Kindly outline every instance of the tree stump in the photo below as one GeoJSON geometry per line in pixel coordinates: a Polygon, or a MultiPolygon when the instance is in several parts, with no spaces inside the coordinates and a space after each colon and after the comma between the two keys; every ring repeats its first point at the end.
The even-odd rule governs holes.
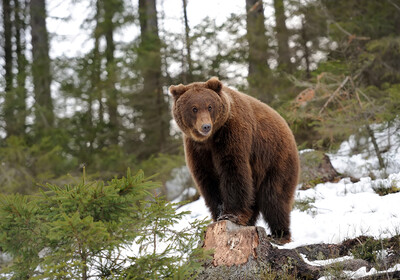
{"type": "Polygon", "coordinates": [[[255,227],[245,227],[237,225],[229,221],[221,221],[210,225],[206,232],[203,248],[207,250],[214,249],[213,264],[215,266],[225,265],[227,266],[246,264],[250,257],[256,259],[257,257],[256,249],[259,243],[258,235],[255,227]]]}

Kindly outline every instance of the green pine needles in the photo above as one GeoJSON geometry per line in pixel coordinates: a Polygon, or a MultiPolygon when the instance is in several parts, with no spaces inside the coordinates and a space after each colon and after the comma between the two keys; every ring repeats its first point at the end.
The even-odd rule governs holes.
{"type": "Polygon", "coordinates": [[[81,182],[63,187],[47,184],[39,194],[26,196],[17,194],[0,196],[0,249],[12,256],[13,261],[1,271],[0,278],[11,279],[188,279],[195,277],[201,267],[198,261],[208,255],[197,247],[201,234],[207,221],[196,221],[185,228],[177,226],[186,212],[177,213],[175,205],[152,193],[159,185],[144,176],[142,170],[133,176],[129,169],[126,177],[114,179],[109,182],[85,182],[85,173],[81,182]]]}

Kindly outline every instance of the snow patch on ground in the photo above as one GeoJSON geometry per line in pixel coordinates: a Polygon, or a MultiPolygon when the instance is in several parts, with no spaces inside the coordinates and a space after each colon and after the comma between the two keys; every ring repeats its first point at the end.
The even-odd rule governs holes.
{"type": "Polygon", "coordinates": [[[300,254],[304,261],[306,263],[313,266],[324,266],[342,262],[353,259],[355,259],[351,256],[346,256],[333,259],[323,260],[318,260],[312,261],[308,260],[306,256],[304,254],[300,254]]]}
{"type": "MultiPolygon", "coordinates": [[[[347,278],[344,279],[357,279],[362,277],[384,275],[389,272],[399,271],[400,269],[400,264],[398,264],[394,266],[385,271],[379,271],[374,268],[371,268],[368,272],[366,267],[362,267],[356,271],[344,271],[343,270],[342,275],[347,278]]],[[[322,277],[317,280],[332,280],[332,277],[326,276],[322,277]]]]}
{"type": "Polygon", "coordinates": [[[388,174],[400,172],[400,136],[399,132],[400,121],[396,121],[388,128],[387,124],[383,125],[379,124],[371,126],[373,130],[378,145],[382,154],[383,160],[386,166],[385,170],[379,170],[379,163],[371,138],[362,137],[357,139],[353,134],[348,140],[343,142],[337,152],[333,154],[329,154],[332,164],[336,170],[340,173],[357,178],[373,176],[379,178],[384,178],[388,174]],[[360,153],[353,153],[360,148],[364,148],[360,153]]]}
{"type": "MultiPolygon", "coordinates": [[[[309,211],[302,211],[294,209],[291,216],[292,225],[291,226],[293,242],[289,243],[287,247],[294,248],[302,245],[318,243],[339,243],[347,238],[353,238],[360,235],[368,235],[380,238],[392,236],[400,231],[400,193],[391,194],[384,196],[380,196],[374,192],[373,186],[382,184],[387,186],[396,185],[400,188],[400,173],[392,174],[386,179],[371,180],[370,178],[362,178],[358,183],[351,183],[349,179],[344,179],[336,183],[331,183],[319,184],[313,189],[302,191],[297,191],[296,196],[296,201],[308,199],[315,202],[310,203],[311,207],[309,211]]],[[[260,225],[266,226],[261,220],[260,225]]]]}

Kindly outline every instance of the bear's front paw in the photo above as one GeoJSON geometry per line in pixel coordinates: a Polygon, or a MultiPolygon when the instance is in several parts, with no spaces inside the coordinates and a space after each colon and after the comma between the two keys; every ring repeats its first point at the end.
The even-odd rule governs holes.
{"type": "Polygon", "coordinates": [[[217,221],[228,220],[232,222],[237,224],[239,223],[239,219],[238,216],[231,214],[224,214],[220,216],[219,216],[217,220],[217,221]]]}

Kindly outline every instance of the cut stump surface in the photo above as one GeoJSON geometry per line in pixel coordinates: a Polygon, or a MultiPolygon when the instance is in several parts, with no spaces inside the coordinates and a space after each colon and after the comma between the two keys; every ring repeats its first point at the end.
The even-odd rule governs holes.
{"type": "Polygon", "coordinates": [[[246,227],[237,225],[229,221],[219,221],[221,222],[214,223],[209,226],[205,235],[204,245],[203,247],[207,250],[214,249],[213,265],[215,266],[226,265],[224,266],[240,265],[246,263],[249,259],[250,256],[257,258],[256,249],[259,243],[258,235],[255,227],[246,227]]]}

